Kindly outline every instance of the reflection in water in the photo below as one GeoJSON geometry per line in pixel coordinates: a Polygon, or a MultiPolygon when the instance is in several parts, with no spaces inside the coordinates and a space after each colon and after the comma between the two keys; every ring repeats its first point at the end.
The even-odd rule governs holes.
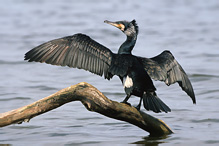
{"type": "Polygon", "coordinates": [[[156,137],[146,136],[148,137],[144,137],[142,141],[138,141],[131,144],[143,145],[141,146],[145,145],[146,146],[159,146],[157,145],[164,143],[168,143],[166,141],[162,141],[165,139],[169,137],[170,136],[156,137]]]}

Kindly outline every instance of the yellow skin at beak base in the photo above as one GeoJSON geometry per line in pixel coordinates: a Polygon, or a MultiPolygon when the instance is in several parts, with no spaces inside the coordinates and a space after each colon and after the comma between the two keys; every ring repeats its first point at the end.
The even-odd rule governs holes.
{"type": "Polygon", "coordinates": [[[123,31],[124,31],[125,26],[122,24],[118,24],[114,22],[106,21],[104,21],[104,22],[114,26],[118,28],[123,31]]]}

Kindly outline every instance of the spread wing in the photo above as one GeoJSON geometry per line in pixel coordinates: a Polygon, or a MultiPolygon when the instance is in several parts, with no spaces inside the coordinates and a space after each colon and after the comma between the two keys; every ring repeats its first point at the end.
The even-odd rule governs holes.
{"type": "Polygon", "coordinates": [[[34,48],[25,54],[25,60],[27,60],[30,62],[34,61],[37,62],[43,62],[54,65],[68,66],[70,67],[82,69],[87,70],[93,73],[101,76],[104,74],[105,78],[109,79],[112,78],[112,74],[109,73],[108,70],[111,64],[113,54],[109,49],[90,38],[90,37],[83,34],[76,34],[74,35],[65,37],[53,40],[50,41],[42,44],[34,48]]]}
{"type": "Polygon", "coordinates": [[[195,95],[193,89],[192,85],[187,75],[181,66],[175,59],[171,52],[169,51],[165,51],[160,54],[159,55],[149,59],[150,58],[146,58],[138,57],[142,63],[149,76],[155,80],[157,80],[164,81],[168,86],[176,82],[178,82],[179,86],[190,96],[194,104],[196,103],[195,95]]]}

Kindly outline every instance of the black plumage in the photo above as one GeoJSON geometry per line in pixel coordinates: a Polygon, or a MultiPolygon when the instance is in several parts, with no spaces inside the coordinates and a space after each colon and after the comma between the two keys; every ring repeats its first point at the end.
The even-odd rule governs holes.
{"type": "Polygon", "coordinates": [[[57,39],[44,43],[34,48],[25,54],[25,60],[39,62],[43,62],[54,65],[68,66],[75,68],[83,69],[104,77],[109,80],[115,75],[119,76],[124,86],[125,91],[127,95],[123,102],[126,104],[131,95],[134,95],[140,97],[140,102],[136,108],[140,110],[141,103],[143,99],[143,104],[146,110],[151,110],[155,112],[171,112],[170,108],[162,101],[157,97],[156,90],[151,79],[163,81],[168,85],[178,82],[180,86],[192,99],[194,104],[196,101],[193,88],[184,70],[176,60],[170,51],[165,51],[158,55],[152,58],[145,58],[132,55],[131,51],[134,47],[137,39],[138,31],[138,27],[135,20],[130,22],[126,21],[118,21],[116,22],[104,21],[118,28],[127,35],[127,40],[121,45],[117,54],[112,52],[111,50],[100,44],[86,35],[78,33],[78,34],[57,39]]]}

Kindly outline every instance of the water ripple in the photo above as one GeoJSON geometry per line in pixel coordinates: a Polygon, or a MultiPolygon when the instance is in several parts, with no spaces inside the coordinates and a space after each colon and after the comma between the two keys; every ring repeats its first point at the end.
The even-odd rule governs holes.
{"type": "Polygon", "coordinates": [[[26,97],[15,97],[13,98],[4,98],[0,99],[0,101],[8,101],[21,100],[30,100],[32,98],[26,97]]]}
{"type": "Polygon", "coordinates": [[[191,120],[191,122],[198,123],[219,123],[219,119],[204,119],[200,120],[191,120]]]}

